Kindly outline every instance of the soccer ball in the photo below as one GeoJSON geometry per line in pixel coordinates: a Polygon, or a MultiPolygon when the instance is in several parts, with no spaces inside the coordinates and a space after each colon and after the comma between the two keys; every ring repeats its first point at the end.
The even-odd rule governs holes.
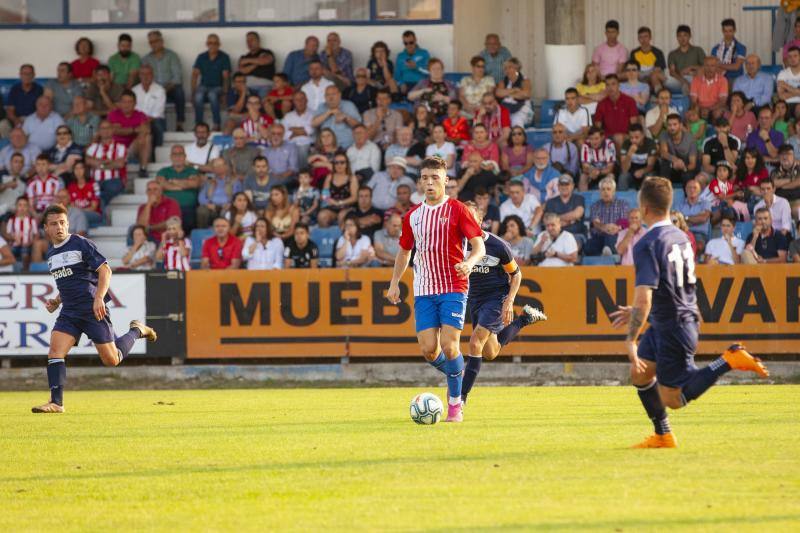
{"type": "Polygon", "coordinates": [[[441,419],[443,411],[443,405],[440,399],[436,395],[426,392],[416,395],[412,400],[410,406],[410,415],[412,420],[417,424],[426,425],[436,424],[441,419]]]}

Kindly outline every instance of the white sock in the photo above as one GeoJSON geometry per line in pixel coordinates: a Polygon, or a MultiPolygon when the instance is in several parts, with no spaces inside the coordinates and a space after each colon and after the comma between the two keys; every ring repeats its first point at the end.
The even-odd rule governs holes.
{"type": "Polygon", "coordinates": [[[461,398],[459,397],[448,397],[448,401],[449,405],[457,405],[461,403],[461,398]]]}

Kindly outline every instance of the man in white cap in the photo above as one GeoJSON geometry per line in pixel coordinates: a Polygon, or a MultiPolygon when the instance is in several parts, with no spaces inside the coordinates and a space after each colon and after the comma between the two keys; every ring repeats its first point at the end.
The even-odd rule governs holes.
{"type": "Polygon", "coordinates": [[[397,187],[403,184],[408,185],[412,191],[415,190],[416,186],[413,180],[405,174],[407,167],[406,159],[403,157],[395,157],[388,162],[386,171],[379,171],[372,176],[367,184],[373,191],[373,196],[372,203],[376,208],[384,211],[394,206],[397,200],[397,187]]]}

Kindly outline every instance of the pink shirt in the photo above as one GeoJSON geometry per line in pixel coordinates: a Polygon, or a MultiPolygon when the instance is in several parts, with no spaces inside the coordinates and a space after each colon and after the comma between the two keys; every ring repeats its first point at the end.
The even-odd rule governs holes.
{"type": "MultiPolygon", "coordinates": [[[[637,242],[646,234],[646,230],[645,231],[642,227],[632,238],[629,246],[626,251],[626,253],[621,256],[621,265],[633,265],[633,249],[637,242]]],[[[616,244],[618,246],[620,242],[624,239],[630,228],[625,228],[618,233],[616,244]]]]}
{"type": "MultiPolygon", "coordinates": [[[[148,117],[142,111],[134,110],[130,116],[126,116],[119,108],[117,108],[108,113],[107,119],[113,124],[125,128],[137,128],[142,124],[148,122],[148,117]]],[[[133,135],[114,135],[114,140],[125,145],[126,147],[130,146],[136,137],[134,133],[133,135]]]]}
{"type": "Polygon", "coordinates": [[[628,51],[619,41],[614,47],[610,47],[606,41],[596,47],[592,55],[592,62],[598,65],[600,73],[603,77],[609,74],[616,73],[620,63],[624,63],[628,58],[628,51]]]}

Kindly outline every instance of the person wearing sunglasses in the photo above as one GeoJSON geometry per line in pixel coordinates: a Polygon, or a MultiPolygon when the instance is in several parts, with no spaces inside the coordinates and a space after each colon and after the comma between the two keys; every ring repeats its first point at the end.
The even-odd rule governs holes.
{"type": "Polygon", "coordinates": [[[418,46],[415,32],[408,30],[402,33],[403,51],[398,54],[395,77],[400,86],[400,90],[404,95],[413,87],[428,75],[428,63],[430,56],[428,51],[418,46]]]}
{"type": "Polygon", "coordinates": [[[56,130],[56,144],[47,153],[51,163],[51,172],[56,176],[60,177],[64,174],[71,172],[75,162],[83,158],[83,149],[73,141],[71,130],[65,125],[61,125],[56,130]]]}
{"type": "Polygon", "coordinates": [[[620,91],[624,94],[626,94],[635,100],[640,113],[644,113],[647,104],[650,98],[650,86],[646,83],[640,81],[640,67],[637,61],[633,60],[629,60],[625,64],[623,72],[622,81],[620,85],[620,91]]]}

